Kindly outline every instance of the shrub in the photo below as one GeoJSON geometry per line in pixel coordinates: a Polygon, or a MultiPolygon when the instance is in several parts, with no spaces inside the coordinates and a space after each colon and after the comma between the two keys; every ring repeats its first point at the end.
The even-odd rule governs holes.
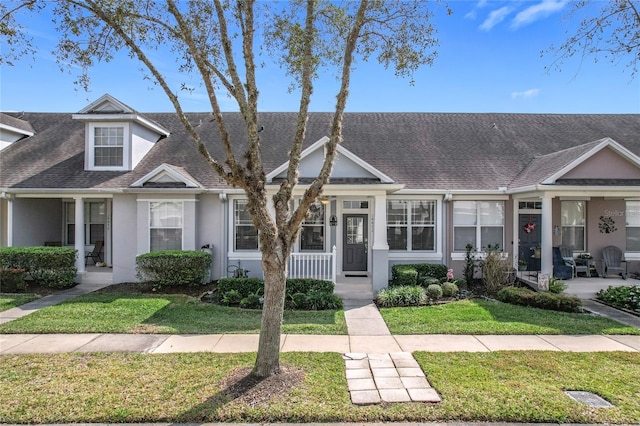
{"type": "Polygon", "coordinates": [[[426,288],[430,285],[434,284],[438,284],[438,286],[441,282],[438,278],[430,277],[422,277],[419,279],[419,283],[422,287],[426,288]]]}
{"type": "Polygon", "coordinates": [[[415,264],[412,266],[416,269],[420,277],[425,276],[432,277],[438,279],[446,278],[447,273],[448,269],[445,265],[439,264],[419,263],[421,264],[415,264]]]}
{"type": "Polygon", "coordinates": [[[235,306],[240,304],[240,303],[243,299],[239,291],[235,290],[229,290],[222,295],[222,303],[228,306],[235,306]]]}
{"type": "Polygon", "coordinates": [[[444,297],[452,297],[456,296],[459,291],[459,289],[455,282],[446,282],[442,284],[442,292],[444,297]]]}
{"type": "Polygon", "coordinates": [[[4,293],[11,293],[25,289],[25,272],[26,272],[24,268],[11,268],[9,269],[0,269],[0,291],[4,293]]]}
{"type": "Polygon", "coordinates": [[[240,307],[248,309],[262,309],[262,300],[261,302],[262,297],[258,294],[253,293],[242,299],[239,303],[240,307]]]}
{"type": "Polygon", "coordinates": [[[426,294],[430,299],[435,300],[442,298],[443,294],[443,290],[441,286],[438,284],[430,284],[426,289],[426,294]]]}
{"type": "Polygon", "coordinates": [[[392,266],[392,277],[391,281],[390,286],[394,287],[409,286],[414,286],[417,284],[418,274],[417,270],[415,269],[413,265],[398,264],[392,266]]]}
{"type": "Polygon", "coordinates": [[[504,287],[512,283],[513,278],[511,274],[512,268],[508,258],[504,257],[498,246],[488,246],[486,249],[486,258],[481,262],[483,277],[483,284],[488,295],[495,295],[504,287]]]}
{"type": "Polygon", "coordinates": [[[577,297],[560,294],[556,294],[549,292],[536,292],[532,290],[520,287],[508,286],[499,291],[497,294],[498,299],[502,302],[551,310],[570,312],[581,312],[582,302],[577,297]]]}
{"type": "Polygon", "coordinates": [[[605,290],[601,290],[596,294],[597,299],[601,300],[614,306],[640,312],[640,286],[637,285],[633,286],[618,286],[616,287],[610,286],[605,290]]]}
{"type": "Polygon", "coordinates": [[[43,285],[54,288],[69,288],[75,285],[77,270],[75,266],[76,254],[75,249],[64,247],[4,247],[0,249],[0,269],[24,269],[30,278],[38,282],[43,285]]]}
{"type": "Polygon", "coordinates": [[[202,284],[205,277],[210,266],[212,257],[210,253],[202,251],[165,250],[147,253],[137,256],[136,261],[136,266],[138,278],[142,281],[150,282],[159,286],[174,286],[197,285],[202,284]]]}
{"type": "Polygon", "coordinates": [[[377,293],[376,300],[377,305],[383,307],[394,307],[419,306],[426,303],[426,296],[424,288],[417,286],[405,286],[401,287],[396,287],[384,289],[381,290],[377,293]]]}
{"type": "Polygon", "coordinates": [[[476,253],[471,244],[467,244],[465,247],[465,263],[463,272],[466,282],[471,283],[474,279],[476,263],[477,263],[475,255],[476,253]]]}
{"type": "Polygon", "coordinates": [[[568,288],[568,285],[562,280],[558,278],[554,277],[550,277],[548,284],[548,289],[550,292],[558,294],[561,293],[568,288]]]}
{"type": "MultiPolygon", "coordinates": [[[[288,279],[286,284],[285,303],[285,307],[289,309],[309,309],[313,310],[334,309],[341,309],[343,305],[341,299],[333,294],[334,288],[334,283],[326,280],[308,279],[288,279]]],[[[241,305],[243,301],[250,303],[257,308],[261,307],[255,305],[255,296],[260,297],[264,294],[264,280],[257,278],[221,278],[218,283],[218,293],[221,298],[219,302],[224,304],[241,305]],[[237,291],[239,299],[233,303],[227,303],[224,298],[226,294],[231,291],[237,291]]]]}
{"type": "Polygon", "coordinates": [[[457,286],[459,290],[467,290],[468,288],[468,284],[466,280],[464,279],[459,279],[455,281],[455,283],[457,286]]]}

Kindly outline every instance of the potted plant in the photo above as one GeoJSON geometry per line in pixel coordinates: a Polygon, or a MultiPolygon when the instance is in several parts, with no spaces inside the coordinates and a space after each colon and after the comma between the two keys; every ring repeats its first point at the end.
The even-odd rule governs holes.
{"type": "Polygon", "coordinates": [[[518,271],[526,271],[527,269],[527,263],[525,260],[521,259],[519,260],[518,261],[518,271]]]}

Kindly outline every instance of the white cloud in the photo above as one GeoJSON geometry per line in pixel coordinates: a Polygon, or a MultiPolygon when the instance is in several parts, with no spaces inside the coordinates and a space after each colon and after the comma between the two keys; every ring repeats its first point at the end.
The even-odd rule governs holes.
{"type": "Polygon", "coordinates": [[[513,9],[507,6],[504,6],[500,8],[492,11],[484,22],[479,27],[481,30],[488,31],[501,22],[509,15],[513,9]]]}
{"type": "Polygon", "coordinates": [[[568,0],[543,0],[543,1],[527,8],[516,15],[512,22],[511,27],[515,29],[532,23],[540,19],[546,18],[546,17],[563,9],[568,2],[568,0]]]}
{"type": "Polygon", "coordinates": [[[534,89],[530,89],[523,91],[517,92],[513,92],[511,93],[511,97],[512,99],[516,99],[520,98],[527,99],[535,97],[540,93],[540,89],[536,88],[532,88],[534,89]]]}

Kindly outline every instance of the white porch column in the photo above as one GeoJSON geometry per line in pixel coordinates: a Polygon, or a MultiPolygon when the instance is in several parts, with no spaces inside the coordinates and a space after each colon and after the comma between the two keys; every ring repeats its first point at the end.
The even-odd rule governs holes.
{"type": "Polygon", "coordinates": [[[75,248],[77,252],[76,266],[78,275],[85,273],[85,248],[84,244],[85,238],[85,232],[84,201],[82,197],[74,197],[75,205],[75,248]]]}
{"type": "Polygon", "coordinates": [[[13,224],[14,212],[13,213],[14,206],[14,202],[13,195],[9,195],[6,199],[7,205],[7,219],[6,217],[7,223],[7,240],[6,242],[8,247],[13,247],[14,223],[13,224]]]}
{"type": "Polygon", "coordinates": [[[374,221],[373,250],[387,250],[389,249],[387,237],[386,208],[386,194],[379,195],[375,195],[374,216],[374,221]]]}
{"type": "Polygon", "coordinates": [[[541,274],[547,274],[550,278],[553,273],[553,241],[552,218],[552,197],[543,194],[542,199],[542,212],[541,247],[541,274]]]}
{"type": "Polygon", "coordinates": [[[372,254],[371,258],[372,262],[371,268],[372,278],[372,291],[374,295],[381,289],[388,287],[389,267],[389,249],[387,237],[386,202],[386,193],[374,195],[374,209],[373,213],[374,217],[372,254]]]}

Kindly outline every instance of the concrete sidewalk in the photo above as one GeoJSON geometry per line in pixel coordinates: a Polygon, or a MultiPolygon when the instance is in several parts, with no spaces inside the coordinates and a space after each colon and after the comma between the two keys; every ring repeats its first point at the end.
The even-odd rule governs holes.
{"type": "MultiPolygon", "coordinates": [[[[366,353],[376,352],[387,353],[422,351],[435,352],[482,352],[520,350],[537,350],[567,352],[589,352],[612,351],[640,352],[640,336],[608,335],[521,335],[515,336],[493,335],[420,335],[356,336],[298,335],[288,334],[282,336],[281,347],[282,352],[311,352],[366,353]]],[[[131,352],[155,354],[179,352],[203,352],[226,353],[257,352],[258,334],[171,335],[127,334],[109,334],[89,333],[85,334],[0,334],[0,354],[88,352],[131,352]]]]}

